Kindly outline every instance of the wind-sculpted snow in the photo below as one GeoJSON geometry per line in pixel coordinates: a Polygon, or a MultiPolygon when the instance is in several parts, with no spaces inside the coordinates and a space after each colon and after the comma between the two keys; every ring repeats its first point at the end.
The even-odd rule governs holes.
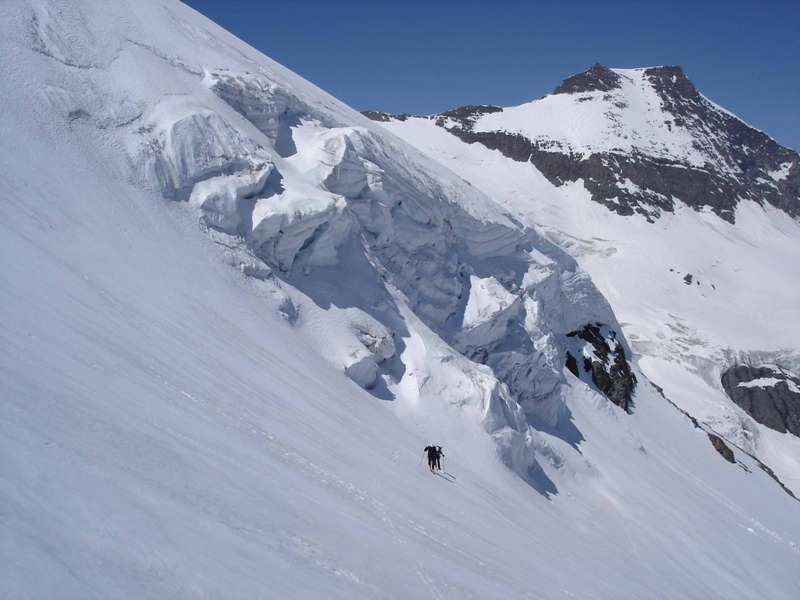
{"type": "Polygon", "coordinates": [[[280,156],[289,156],[295,153],[296,149],[292,140],[291,127],[297,124],[298,113],[308,115],[310,111],[300,100],[286,90],[263,78],[247,74],[232,74],[215,72],[208,76],[214,92],[251,122],[270,139],[275,150],[280,156]]]}
{"type": "Polygon", "coordinates": [[[230,175],[221,175],[200,181],[192,188],[189,204],[197,207],[201,212],[205,223],[227,233],[236,234],[246,230],[245,221],[253,216],[247,214],[246,200],[252,197],[263,189],[272,170],[272,163],[263,163],[259,164],[251,164],[247,170],[230,175]]]}
{"type": "MultiPolygon", "coordinates": [[[[184,199],[191,194],[196,183],[215,177],[220,178],[215,182],[209,182],[196,192],[206,197],[214,187],[224,194],[225,181],[233,183],[233,179],[221,179],[221,175],[230,175],[247,170],[263,171],[271,161],[270,155],[237,130],[217,113],[184,99],[165,99],[142,117],[143,124],[135,132],[141,139],[138,160],[145,180],[151,183],[167,197],[184,199]]],[[[238,175],[245,190],[253,185],[242,180],[243,175],[238,175]]]]}

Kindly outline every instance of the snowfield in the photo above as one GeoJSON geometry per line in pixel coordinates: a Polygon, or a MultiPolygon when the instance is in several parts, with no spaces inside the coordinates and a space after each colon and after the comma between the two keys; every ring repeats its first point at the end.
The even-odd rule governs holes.
{"type": "MultiPolygon", "coordinates": [[[[733,447],[736,463],[726,462],[710,441],[711,422],[694,423],[671,403],[709,389],[680,369],[665,397],[646,378],[663,366],[652,353],[632,362],[637,384],[630,415],[563,367],[570,332],[595,321],[620,334],[615,343],[636,357],[645,323],[629,329],[627,304],[617,305],[608,279],[592,280],[599,267],[579,256],[583,269],[532,215],[509,216],[513,195],[459,178],[459,161],[443,166],[177,2],[13,0],[0,6],[0,539],[0,595],[4,598],[697,598],[796,598],[800,592],[800,506],[747,453],[733,447]],[[446,476],[427,473],[421,449],[431,442],[444,446],[446,476]]],[[[753,219],[775,219],[792,237],[794,223],[754,214],[753,219]]]]}

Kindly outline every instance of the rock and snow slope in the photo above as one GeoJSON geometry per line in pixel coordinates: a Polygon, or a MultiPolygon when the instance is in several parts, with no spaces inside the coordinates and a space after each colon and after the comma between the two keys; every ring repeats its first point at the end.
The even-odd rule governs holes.
{"type": "MultiPolygon", "coordinates": [[[[800,213],[800,154],[781,146],[764,133],[754,129],[700,94],[679,66],[632,69],[610,69],[599,64],[566,80],[549,95],[517,107],[466,106],[436,115],[430,119],[468,144],[477,142],[514,160],[532,163],[553,186],[580,180],[593,199],[621,215],[641,214],[651,221],[681,205],[709,209],[722,218],[733,223],[738,204],[743,200],[772,205],[797,218],[800,213]]],[[[389,115],[371,112],[371,116],[393,121],[389,115]]]]}
{"type": "Polygon", "coordinates": [[[609,69],[598,65],[566,80],[549,96],[514,108],[466,107],[428,118],[392,118],[383,124],[484,190],[526,224],[537,227],[579,261],[610,302],[647,376],[691,414],[772,466],[790,488],[800,492],[800,439],[758,424],[726,396],[721,376],[735,364],[775,365],[796,373],[800,367],[800,311],[797,306],[800,246],[798,173],[800,157],[701,96],[679,68],[609,69]]]}
{"type": "Polygon", "coordinates": [[[579,351],[602,362],[602,344],[631,353],[608,304],[574,260],[539,233],[508,216],[486,194],[177,2],[72,2],[15,0],[1,7],[0,213],[0,424],[0,592],[7,597],[187,597],[488,598],[793,597],[797,595],[798,505],[746,453],[735,451],[734,465],[722,460],[707,436],[654,389],[638,369],[631,414],[613,405],[588,374],[576,378],[564,367],[567,350],[578,352],[574,332],[593,326],[609,341],[579,351]],[[451,481],[431,476],[421,466],[421,448],[433,440],[445,446],[451,481]]]}

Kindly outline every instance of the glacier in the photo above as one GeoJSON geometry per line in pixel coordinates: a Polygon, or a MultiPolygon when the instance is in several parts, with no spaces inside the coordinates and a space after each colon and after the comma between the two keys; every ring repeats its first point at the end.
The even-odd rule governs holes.
{"type": "Polygon", "coordinates": [[[724,461],[709,440],[710,424],[695,425],[651,384],[611,293],[535,219],[522,218],[452,165],[443,165],[253,49],[179,2],[14,0],[1,6],[0,202],[0,372],[0,498],[0,592],[7,598],[94,597],[488,598],[795,597],[800,585],[793,568],[800,553],[798,507],[749,453],[735,450],[735,464],[724,461]],[[593,322],[612,332],[638,378],[629,413],[615,406],[588,377],[574,377],[563,365],[574,332],[593,322]],[[445,447],[447,482],[422,466],[422,448],[433,441],[445,447]]]}

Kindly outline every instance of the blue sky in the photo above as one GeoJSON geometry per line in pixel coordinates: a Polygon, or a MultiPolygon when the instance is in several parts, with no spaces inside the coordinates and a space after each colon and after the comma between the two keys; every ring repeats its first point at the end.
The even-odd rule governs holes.
{"type": "Polygon", "coordinates": [[[787,146],[800,150],[800,0],[744,1],[577,1],[561,0],[407,1],[402,2],[269,0],[187,0],[189,4],[258,49],[359,110],[370,108],[391,112],[432,113],[465,104],[515,105],[545,94],[566,77],[599,62],[616,68],[680,63],[699,90],[787,146]]]}

